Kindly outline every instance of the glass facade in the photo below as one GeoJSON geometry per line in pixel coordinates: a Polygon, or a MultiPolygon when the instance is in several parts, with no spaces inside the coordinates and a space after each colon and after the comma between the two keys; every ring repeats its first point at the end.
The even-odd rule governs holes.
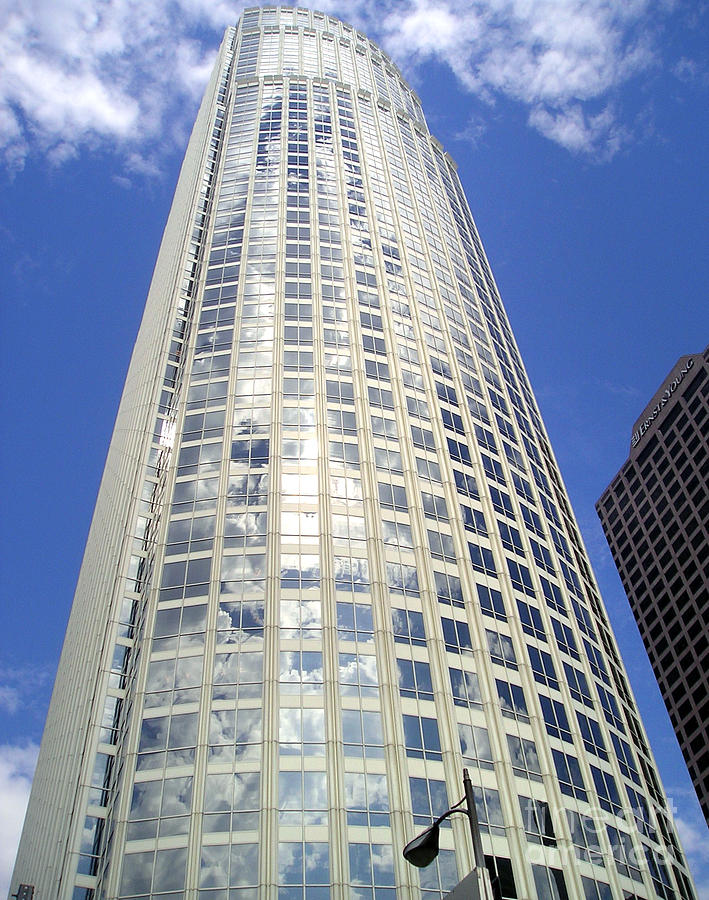
{"type": "Polygon", "coordinates": [[[13,883],[33,883],[44,898],[250,900],[439,898],[469,871],[473,860],[464,822],[443,828],[439,860],[420,874],[400,858],[403,844],[461,795],[461,767],[471,769],[487,864],[497,898],[694,898],[693,889],[601,600],[537,408],[453,161],[428,131],[419,101],[390,60],[362,34],[325,14],[290,8],[247,10],[225,39],[188,148],[124,393],[73,609],[13,883]]]}

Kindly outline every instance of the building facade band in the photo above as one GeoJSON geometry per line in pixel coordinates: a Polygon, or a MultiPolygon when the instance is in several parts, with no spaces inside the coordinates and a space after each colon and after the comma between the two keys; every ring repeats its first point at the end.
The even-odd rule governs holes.
{"type": "Polygon", "coordinates": [[[693,889],[646,738],[533,395],[453,162],[429,132],[418,100],[389,59],[360,32],[324,14],[289,8],[246,10],[237,28],[228,29],[187,150],[122,399],[67,632],[13,881],[36,885],[43,898],[202,898],[206,900],[440,897],[472,868],[472,849],[460,820],[443,831],[438,861],[419,874],[400,857],[403,844],[460,796],[462,766],[471,770],[487,865],[499,898],[694,898],[693,889]]]}
{"type": "Polygon", "coordinates": [[[597,510],[656,676],[707,823],[709,819],[709,444],[709,347],[702,352],[681,357],[633,427],[629,457],[597,503],[597,510]]]}

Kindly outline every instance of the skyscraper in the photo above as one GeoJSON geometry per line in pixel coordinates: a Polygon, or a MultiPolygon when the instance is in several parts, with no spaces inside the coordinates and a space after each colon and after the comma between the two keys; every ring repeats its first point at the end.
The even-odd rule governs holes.
{"type": "Polygon", "coordinates": [[[707,822],[709,815],[709,556],[709,346],[703,352],[680,357],[633,427],[629,457],[597,503],[597,510],[673,724],[707,822]]]}
{"type": "Polygon", "coordinates": [[[70,619],[13,882],[35,885],[41,898],[197,898],[204,900],[438,897],[471,869],[471,847],[458,820],[442,834],[442,854],[421,876],[400,857],[405,842],[459,797],[462,765],[472,771],[485,853],[498,898],[692,898],[692,888],[651,755],[564,488],[453,162],[430,134],[418,100],[389,59],[361,33],[324,14],[283,8],[250,10],[227,32],[188,147],[124,390],[70,619]]]}

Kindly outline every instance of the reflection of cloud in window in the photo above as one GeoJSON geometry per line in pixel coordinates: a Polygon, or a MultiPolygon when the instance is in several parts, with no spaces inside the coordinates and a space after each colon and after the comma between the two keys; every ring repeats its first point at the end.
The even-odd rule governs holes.
{"type": "Polygon", "coordinates": [[[311,842],[306,844],[305,862],[306,882],[312,884],[325,884],[329,883],[329,848],[327,844],[323,843],[313,843],[311,842]]]}
{"type": "Polygon", "coordinates": [[[192,787],[192,776],[166,779],[164,785],[161,812],[161,816],[185,815],[191,813],[192,787]]]}
{"type": "Polygon", "coordinates": [[[235,710],[213,710],[210,716],[209,729],[209,740],[210,744],[222,744],[233,743],[235,732],[235,719],[236,715],[235,710]]]}
{"type": "Polygon", "coordinates": [[[218,845],[216,846],[202,846],[200,869],[200,887],[224,887],[228,884],[229,864],[229,845],[218,845]]]}

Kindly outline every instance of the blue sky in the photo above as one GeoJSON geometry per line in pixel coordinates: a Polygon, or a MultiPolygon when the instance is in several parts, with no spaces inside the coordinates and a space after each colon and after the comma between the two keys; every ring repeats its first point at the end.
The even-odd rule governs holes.
{"type": "MultiPolygon", "coordinates": [[[[707,208],[709,195],[706,149],[709,132],[709,4],[668,0],[358,0],[318,5],[358,25],[388,51],[420,93],[431,129],[456,161],[526,364],[600,584],[703,900],[709,897],[709,837],[594,509],[594,502],[626,458],[632,425],[679,355],[702,350],[709,339],[707,208]]],[[[11,0],[0,9],[0,375],[2,379],[3,562],[0,651],[0,894],[6,885],[66,620],[120,393],[184,147],[223,27],[236,21],[242,5],[212,0],[114,0],[110,5],[84,0],[11,0]]]]}

